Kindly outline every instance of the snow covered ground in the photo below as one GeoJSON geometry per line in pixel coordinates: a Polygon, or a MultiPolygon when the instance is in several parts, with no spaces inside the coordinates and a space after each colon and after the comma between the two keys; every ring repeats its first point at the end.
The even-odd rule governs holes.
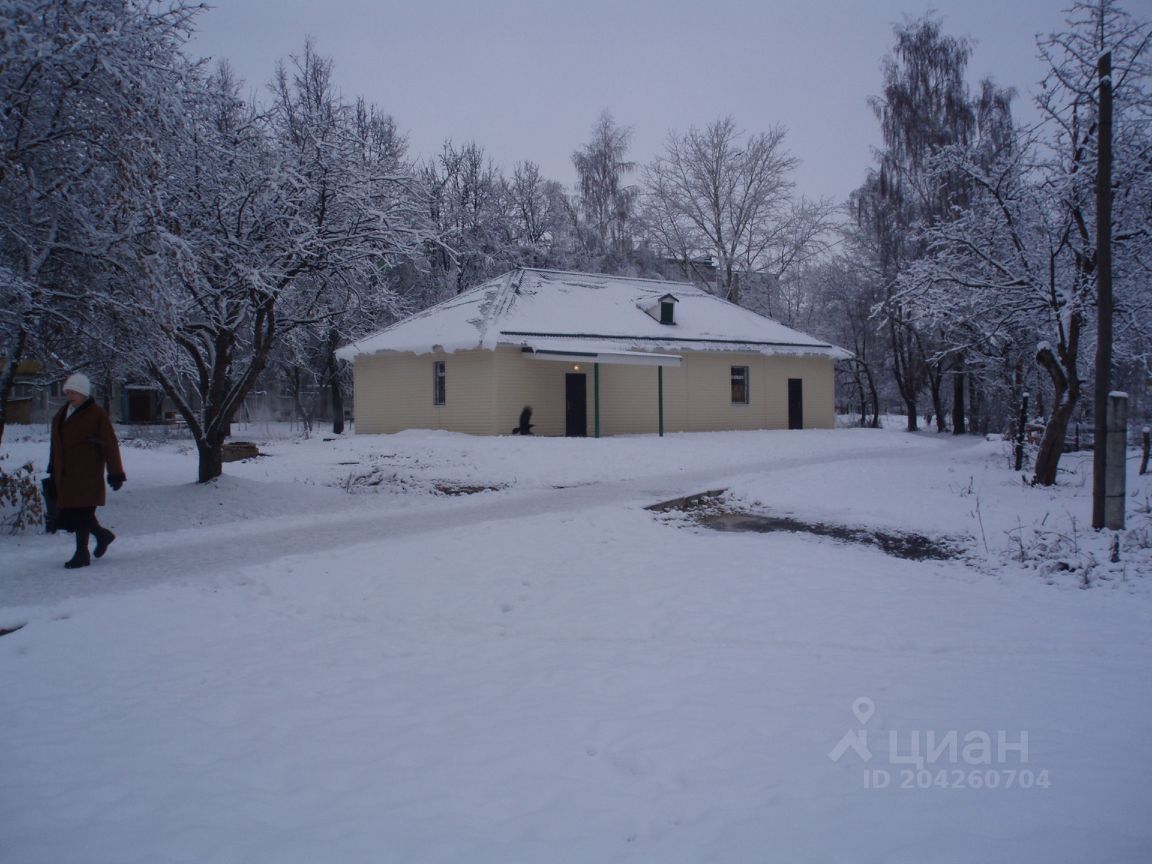
{"type": "MultiPolygon", "coordinates": [[[[1107,539],[1087,530],[1091,466],[1071,456],[1057,489],[1031,489],[1009,470],[1003,443],[881,430],[724,433],[605,439],[481,438],[434,432],[297,441],[281,429],[254,426],[236,433],[260,442],[264,457],[226,466],[226,477],[198,487],[189,442],[126,441],[127,484],[100,514],[120,538],[92,568],[66,572],[67,536],[0,536],[0,628],[23,627],[0,638],[0,860],[26,864],[166,862],[938,862],[1145,862],[1152,859],[1149,655],[1152,563],[1146,548],[1152,478],[1131,475],[1131,532],[1118,565],[1106,562],[1107,539]],[[727,534],[643,509],[666,498],[725,487],[729,507],[964,539],[961,561],[898,560],[874,548],[796,534],[727,534]]],[[[47,456],[43,430],[13,427],[5,435],[6,467],[47,456]]]]}

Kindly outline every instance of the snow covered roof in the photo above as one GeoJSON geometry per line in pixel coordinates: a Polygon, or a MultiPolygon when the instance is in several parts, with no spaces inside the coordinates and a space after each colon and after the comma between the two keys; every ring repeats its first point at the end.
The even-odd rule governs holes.
{"type": "Polygon", "coordinates": [[[715,296],[689,283],[525,268],[509,272],[338,350],[337,357],[349,361],[360,355],[387,352],[428,353],[515,346],[539,350],[593,353],[731,351],[789,355],[817,355],[843,359],[852,356],[846,351],[715,296]],[[674,325],[659,323],[659,301],[669,293],[677,300],[674,325]]]}

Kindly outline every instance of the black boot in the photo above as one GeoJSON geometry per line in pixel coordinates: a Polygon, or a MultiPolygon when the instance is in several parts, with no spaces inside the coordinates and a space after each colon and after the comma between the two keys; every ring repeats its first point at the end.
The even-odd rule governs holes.
{"type": "Polygon", "coordinates": [[[74,569],[87,566],[91,563],[88,549],[89,531],[86,529],[76,531],[76,549],[74,557],[64,564],[66,569],[74,569]]]}
{"type": "Polygon", "coordinates": [[[98,559],[102,557],[107,550],[109,545],[116,539],[116,535],[111,531],[101,526],[97,526],[93,532],[96,538],[96,544],[93,551],[94,557],[98,559]]]}

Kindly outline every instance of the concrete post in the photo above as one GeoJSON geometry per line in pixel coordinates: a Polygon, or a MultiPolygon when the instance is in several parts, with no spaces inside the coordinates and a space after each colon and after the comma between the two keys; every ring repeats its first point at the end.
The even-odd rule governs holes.
{"type": "Polygon", "coordinates": [[[1107,426],[1106,448],[1105,503],[1105,527],[1112,530],[1120,530],[1125,527],[1127,416],[1127,393],[1115,391],[1108,395],[1106,422],[1107,426]]]}

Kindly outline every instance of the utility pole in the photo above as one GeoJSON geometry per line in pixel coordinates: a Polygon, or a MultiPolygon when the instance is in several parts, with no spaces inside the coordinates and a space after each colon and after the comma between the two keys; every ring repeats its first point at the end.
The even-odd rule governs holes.
{"type": "MultiPolygon", "coordinates": [[[[1095,366],[1093,473],[1093,501],[1092,524],[1095,529],[1105,528],[1106,475],[1108,470],[1106,441],[1108,433],[1108,398],[1111,388],[1110,372],[1112,353],[1112,318],[1113,312],[1111,238],[1112,197],[1111,186],[1112,144],[1112,114],[1111,51],[1101,53],[1098,63],[1099,96],[1098,113],[1096,194],[1096,270],[1097,298],[1097,341],[1095,366]]],[[[1125,470],[1122,459],[1118,469],[1125,470]]]]}

